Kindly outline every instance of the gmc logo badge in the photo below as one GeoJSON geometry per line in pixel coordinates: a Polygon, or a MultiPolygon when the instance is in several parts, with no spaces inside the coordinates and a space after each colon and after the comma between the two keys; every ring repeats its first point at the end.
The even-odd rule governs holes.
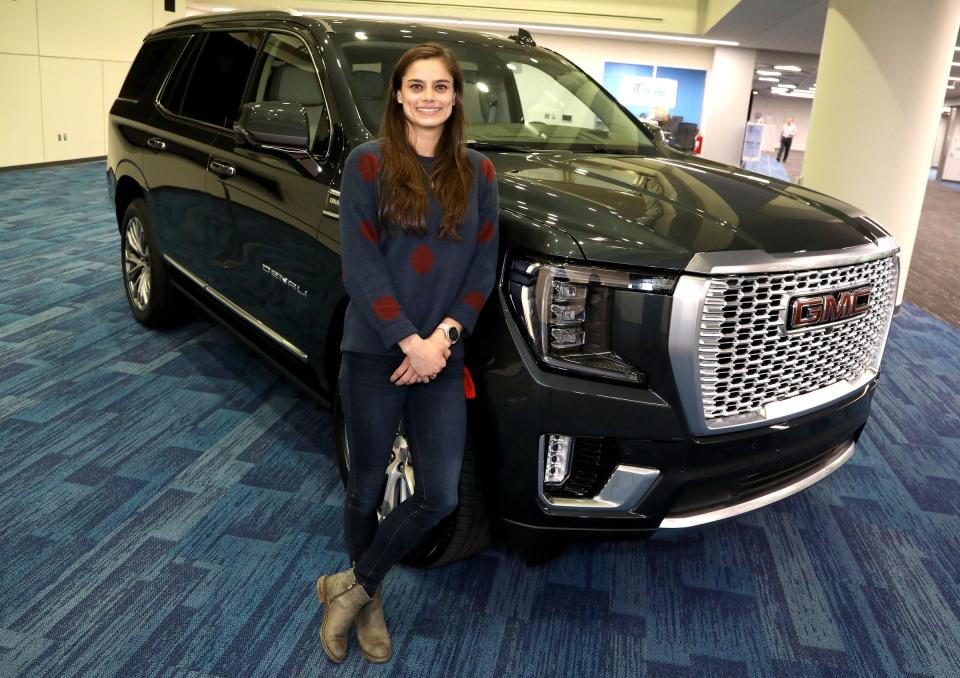
{"type": "Polygon", "coordinates": [[[787,330],[809,328],[844,321],[864,314],[868,311],[872,288],[867,286],[859,288],[828,292],[816,296],[796,297],[789,301],[787,330]]]}

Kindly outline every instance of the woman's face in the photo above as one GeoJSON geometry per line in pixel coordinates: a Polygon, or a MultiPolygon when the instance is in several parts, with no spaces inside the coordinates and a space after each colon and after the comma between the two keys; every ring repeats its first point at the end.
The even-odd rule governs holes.
{"type": "Polygon", "coordinates": [[[397,96],[409,125],[413,127],[415,131],[441,127],[450,116],[454,105],[454,93],[453,78],[441,59],[435,58],[418,60],[411,63],[402,77],[401,89],[397,96]]]}

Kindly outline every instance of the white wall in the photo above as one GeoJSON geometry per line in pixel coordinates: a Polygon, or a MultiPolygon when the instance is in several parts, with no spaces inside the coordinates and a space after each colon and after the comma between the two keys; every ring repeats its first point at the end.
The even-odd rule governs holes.
{"type": "Polygon", "coordinates": [[[94,3],[74,0],[18,0],[0,2],[0,80],[3,84],[5,102],[14,101],[16,106],[0,106],[0,167],[56,161],[105,155],[107,114],[143,38],[149,31],[185,14],[185,0],[179,0],[177,13],[165,12],[163,0],[98,0],[94,3]]]}
{"type": "MultiPolygon", "coordinates": [[[[813,100],[800,98],[758,94],[754,98],[751,116],[752,120],[758,113],[762,113],[765,123],[773,126],[773,134],[764,134],[764,144],[762,151],[775,152],[779,144],[780,130],[785,121],[787,116],[792,116],[798,130],[791,147],[791,151],[805,151],[806,149],[813,100]]],[[[849,120],[837,120],[838,125],[847,126],[853,123],[849,120]]]]}
{"type": "Polygon", "coordinates": [[[617,39],[577,37],[543,33],[534,36],[538,45],[557,51],[602,84],[604,64],[609,62],[647,64],[705,70],[709,72],[712,66],[714,49],[710,47],[702,47],[664,44],[617,39]]]}

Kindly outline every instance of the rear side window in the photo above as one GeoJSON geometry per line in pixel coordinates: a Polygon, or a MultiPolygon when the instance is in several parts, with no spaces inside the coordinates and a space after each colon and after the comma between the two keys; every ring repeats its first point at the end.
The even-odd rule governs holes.
{"type": "Polygon", "coordinates": [[[178,78],[172,85],[169,98],[165,95],[162,103],[172,112],[191,118],[223,127],[231,126],[235,119],[261,35],[255,31],[209,33],[192,65],[184,63],[178,78]],[[184,82],[186,76],[189,80],[184,82]]]}
{"type": "Polygon", "coordinates": [[[170,62],[178,54],[186,40],[186,37],[169,37],[151,40],[143,44],[132,65],[122,86],[119,95],[120,99],[139,100],[144,93],[148,91],[148,85],[159,79],[166,72],[170,62]]]}

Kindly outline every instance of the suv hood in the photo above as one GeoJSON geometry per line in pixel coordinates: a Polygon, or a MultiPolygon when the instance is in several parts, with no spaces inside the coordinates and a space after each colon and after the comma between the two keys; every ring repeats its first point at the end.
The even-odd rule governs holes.
{"type": "Polygon", "coordinates": [[[772,254],[823,252],[870,244],[887,234],[864,218],[858,209],[814,191],[734,167],[687,156],[628,156],[565,152],[538,152],[525,155],[514,153],[489,153],[498,170],[502,209],[550,225],[572,236],[588,260],[683,270],[695,253],[757,249],[772,254]]]}

